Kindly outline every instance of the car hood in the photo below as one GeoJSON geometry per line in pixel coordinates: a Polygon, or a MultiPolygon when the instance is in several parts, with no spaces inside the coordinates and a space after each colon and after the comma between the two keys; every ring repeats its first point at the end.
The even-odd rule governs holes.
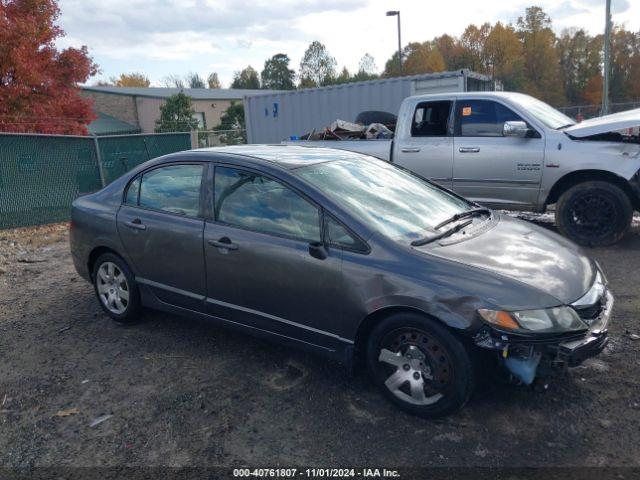
{"type": "Polygon", "coordinates": [[[622,130],[627,128],[631,128],[640,126],[640,109],[626,111],[587,120],[562,130],[573,137],[580,138],[622,130]]]}
{"type": "Polygon", "coordinates": [[[534,224],[496,213],[496,224],[482,233],[473,236],[463,241],[454,241],[448,244],[429,244],[420,248],[430,254],[497,273],[533,287],[557,299],[563,304],[570,304],[582,296],[591,287],[597,270],[594,262],[584,255],[578,246],[557,234],[534,224]]]}

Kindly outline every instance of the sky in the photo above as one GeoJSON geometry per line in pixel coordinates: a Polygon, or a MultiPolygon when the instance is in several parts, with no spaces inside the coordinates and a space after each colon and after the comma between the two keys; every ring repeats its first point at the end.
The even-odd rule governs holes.
{"type": "MultiPolygon", "coordinates": [[[[163,78],[172,74],[199,73],[204,79],[212,72],[217,72],[224,87],[230,86],[234,72],[250,65],[260,72],[266,59],[277,53],[287,53],[292,60],[291,65],[296,71],[307,46],[314,40],[320,40],[336,59],[340,70],[344,65],[352,72],[357,70],[360,58],[366,53],[373,55],[379,72],[397,47],[397,19],[385,15],[386,10],[399,10],[401,14],[402,43],[428,40],[445,33],[458,37],[469,23],[497,22],[515,23],[529,5],[539,5],[551,16],[554,30],[559,34],[564,28],[581,27],[594,34],[604,31],[605,0],[451,0],[443,1],[421,0],[58,0],[61,11],[59,23],[67,35],[57,42],[60,47],[86,45],[102,72],[89,80],[89,84],[123,73],[140,72],[148,76],[153,84],[161,87],[163,78]]],[[[635,31],[640,30],[640,0],[612,0],[613,21],[635,31]]]]}

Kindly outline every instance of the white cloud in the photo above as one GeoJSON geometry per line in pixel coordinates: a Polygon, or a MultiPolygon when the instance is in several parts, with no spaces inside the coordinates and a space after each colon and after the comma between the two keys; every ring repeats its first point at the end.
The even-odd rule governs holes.
{"type": "MultiPolygon", "coordinates": [[[[500,21],[513,23],[532,2],[528,0],[516,0],[507,4],[498,0],[450,0],[446,2],[434,2],[423,0],[110,0],[60,0],[61,16],[60,21],[69,36],[61,41],[60,45],[87,45],[106,77],[132,71],[144,71],[156,84],[164,75],[193,71],[204,75],[217,70],[223,82],[228,85],[234,72],[250,64],[260,71],[265,59],[278,52],[288,53],[296,70],[305,49],[312,40],[321,40],[337,60],[340,69],[344,64],[351,70],[355,70],[362,55],[368,51],[381,69],[397,47],[396,19],[384,16],[387,9],[401,10],[403,44],[412,41],[423,41],[445,33],[458,36],[468,24],[500,21]]],[[[535,2],[551,15],[556,30],[574,26],[599,34],[604,28],[604,0],[539,0],[535,2]]],[[[636,30],[640,29],[640,1],[613,0],[614,21],[636,30]]]]}

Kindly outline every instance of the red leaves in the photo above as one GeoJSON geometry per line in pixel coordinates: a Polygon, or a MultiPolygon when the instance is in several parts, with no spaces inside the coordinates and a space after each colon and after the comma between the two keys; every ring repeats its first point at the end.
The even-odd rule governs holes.
{"type": "Polygon", "coordinates": [[[78,85],[97,72],[97,67],[89,56],[87,48],[69,48],[59,51],[53,42],[65,33],[54,23],[60,13],[55,0],[0,0],[0,131],[70,134],[87,135],[86,125],[95,118],[90,100],[81,97],[78,85]]]}

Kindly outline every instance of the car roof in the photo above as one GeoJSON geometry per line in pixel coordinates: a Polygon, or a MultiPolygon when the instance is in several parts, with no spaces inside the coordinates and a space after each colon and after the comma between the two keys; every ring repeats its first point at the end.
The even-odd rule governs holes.
{"type": "Polygon", "coordinates": [[[252,144],[250,145],[240,145],[221,147],[204,148],[190,151],[199,155],[210,155],[213,161],[216,157],[210,154],[219,154],[241,156],[248,163],[253,163],[257,165],[274,164],[290,170],[304,166],[341,160],[357,161],[362,159],[363,155],[355,152],[330,148],[314,147],[291,145],[266,145],[252,144]]]}
{"type": "Polygon", "coordinates": [[[454,92],[416,95],[408,98],[415,99],[433,100],[442,99],[450,99],[454,98],[461,99],[492,99],[499,98],[509,100],[516,100],[516,99],[530,96],[522,93],[506,91],[470,91],[466,92],[454,92]]]}

